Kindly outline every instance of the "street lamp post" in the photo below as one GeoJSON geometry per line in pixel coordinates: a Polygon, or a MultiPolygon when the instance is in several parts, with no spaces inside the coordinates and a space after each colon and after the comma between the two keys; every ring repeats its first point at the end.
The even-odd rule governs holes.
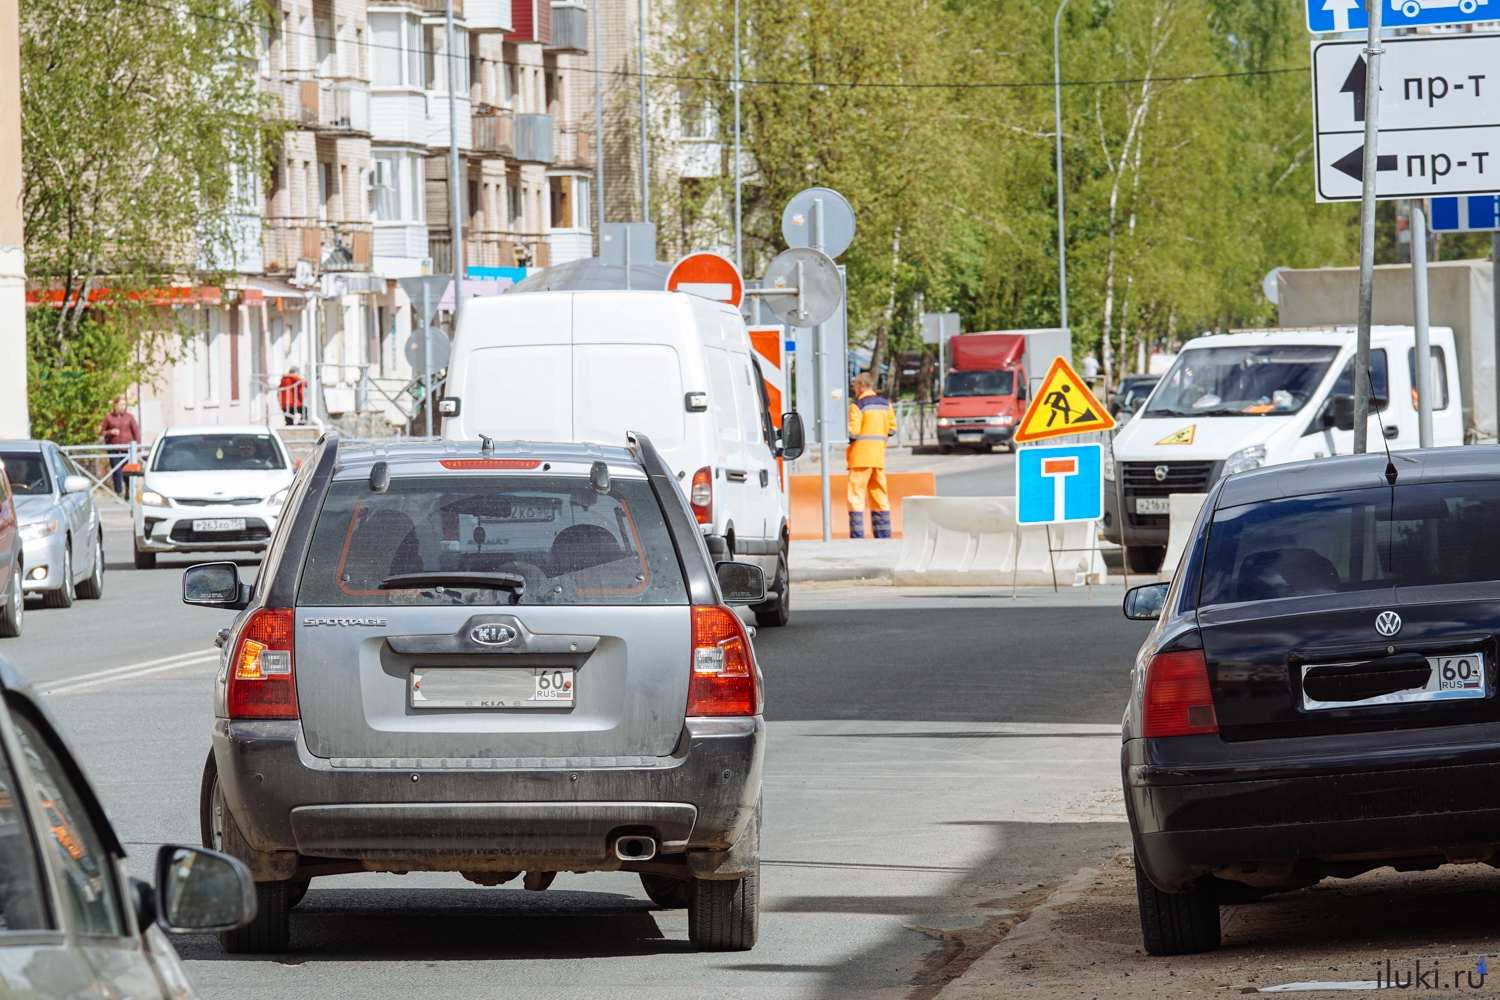
{"type": "Polygon", "coordinates": [[[1053,36],[1054,46],[1055,149],[1057,196],[1057,215],[1058,231],[1057,235],[1060,307],[1060,327],[1069,329],[1067,298],[1067,278],[1065,240],[1063,157],[1063,137],[1061,125],[1061,96],[1059,31],[1061,15],[1069,0],[1062,0],[1055,15],[1053,36]]]}
{"type": "Polygon", "coordinates": [[[740,5],[739,0],[734,1],[734,53],[733,76],[734,102],[734,186],[735,190],[734,221],[735,259],[736,268],[743,277],[744,272],[742,250],[742,186],[741,163],[741,96],[740,5]]]}
{"type": "MultiPolygon", "coordinates": [[[[454,302],[453,307],[453,327],[456,334],[462,294],[461,282],[463,278],[461,208],[462,192],[458,186],[467,179],[460,176],[461,163],[458,130],[458,74],[459,62],[457,57],[454,18],[454,0],[447,0],[445,18],[447,57],[447,78],[449,97],[450,151],[449,160],[449,194],[454,302]]],[[[426,388],[430,405],[430,383],[426,388]]]]}

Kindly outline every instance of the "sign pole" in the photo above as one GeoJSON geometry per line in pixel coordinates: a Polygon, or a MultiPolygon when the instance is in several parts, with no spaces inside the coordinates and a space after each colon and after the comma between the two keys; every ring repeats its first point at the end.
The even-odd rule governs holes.
{"type": "MultiPolygon", "coordinates": [[[[1496,357],[1500,359],[1500,231],[1496,231],[1492,236],[1492,294],[1494,309],[1494,326],[1493,335],[1496,357]]],[[[1496,400],[1497,438],[1500,438],[1500,377],[1495,380],[1496,400]]]]}
{"type": "Polygon", "coordinates": [[[422,318],[424,351],[423,352],[423,404],[426,425],[425,436],[431,439],[433,432],[431,377],[431,318],[430,291],[424,282],[422,300],[423,314],[422,318]]]}
{"type": "Polygon", "coordinates": [[[1411,249],[1414,302],[1416,397],[1419,419],[1419,448],[1429,448],[1433,445],[1431,356],[1429,330],[1429,309],[1426,241],[1427,225],[1423,200],[1418,199],[1411,202],[1411,249]]]}
{"type": "MultiPolygon", "coordinates": [[[[825,542],[831,541],[831,480],[829,467],[830,455],[828,410],[827,361],[826,324],[819,323],[814,329],[814,338],[816,347],[818,395],[817,416],[819,428],[821,509],[822,519],[822,537],[825,542]]],[[[813,200],[811,226],[811,247],[821,252],[824,248],[823,200],[818,198],[813,200]]]]}
{"type": "Polygon", "coordinates": [[[1368,423],[1370,396],[1369,366],[1370,358],[1378,153],[1380,92],[1381,23],[1384,4],[1383,0],[1368,4],[1368,38],[1365,53],[1367,68],[1364,108],[1365,113],[1362,175],[1360,268],[1357,345],[1354,376],[1355,414],[1353,452],[1360,455],[1367,451],[1368,423]]]}

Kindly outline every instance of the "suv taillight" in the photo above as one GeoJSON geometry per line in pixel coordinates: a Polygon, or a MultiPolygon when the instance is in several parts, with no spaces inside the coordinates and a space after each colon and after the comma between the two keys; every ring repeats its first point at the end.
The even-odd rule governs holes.
{"type": "Polygon", "coordinates": [[[226,701],[228,714],[231,719],[295,719],[299,717],[295,680],[293,632],[293,612],[289,609],[260,609],[253,613],[241,630],[229,662],[226,701]]]}
{"type": "Polygon", "coordinates": [[[713,524],[712,487],[712,471],[710,467],[704,467],[693,474],[689,494],[689,499],[698,524],[713,524]]]}
{"type": "Polygon", "coordinates": [[[1142,729],[1144,737],[1164,737],[1218,733],[1218,727],[1204,652],[1198,649],[1157,653],[1148,665],[1144,688],[1142,729]]]}
{"type": "Polygon", "coordinates": [[[724,606],[694,606],[692,610],[692,657],[690,687],[686,714],[691,717],[716,716],[746,716],[759,714],[761,707],[760,695],[756,682],[756,671],[748,636],[737,615],[724,606]]]}

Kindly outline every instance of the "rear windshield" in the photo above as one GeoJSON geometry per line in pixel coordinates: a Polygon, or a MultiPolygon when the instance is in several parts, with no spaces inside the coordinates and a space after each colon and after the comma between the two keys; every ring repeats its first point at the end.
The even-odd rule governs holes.
{"type": "Polygon", "coordinates": [[[163,441],[152,466],[152,471],[205,471],[276,470],[285,468],[285,463],[270,434],[192,434],[167,436],[163,441]]]}
{"type": "Polygon", "coordinates": [[[1013,391],[1013,372],[1009,370],[987,370],[983,371],[965,371],[953,372],[948,375],[944,389],[944,396],[981,396],[1010,395],[1013,391]]]}
{"type": "Polygon", "coordinates": [[[17,495],[46,495],[52,492],[49,474],[43,456],[39,453],[0,453],[0,462],[3,462],[4,470],[13,491],[17,495]]]}
{"type": "Polygon", "coordinates": [[[1205,561],[1201,604],[1208,605],[1406,586],[1485,582],[1500,579],[1500,481],[1417,484],[1242,505],[1215,513],[1205,561]]]}
{"type": "Polygon", "coordinates": [[[298,603],[303,606],[557,605],[668,605],[689,603],[680,567],[660,506],[646,481],[614,479],[609,494],[599,494],[584,477],[465,476],[393,479],[386,493],[372,493],[366,480],[334,482],[322,507],[300,584],[298,603]]]}

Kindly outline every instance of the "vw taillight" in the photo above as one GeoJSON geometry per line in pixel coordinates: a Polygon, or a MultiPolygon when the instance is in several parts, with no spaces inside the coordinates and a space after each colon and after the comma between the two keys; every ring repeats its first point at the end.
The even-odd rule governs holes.
{"type": "Polygon", "coordinates": [[[229,662],[226,700],[230,719],[295,719],[299,717],[295,681],[293,629],[293,612],[289,609],[261,609],[254,612],[241,630],[229,662]]]}
{"type": "Polygon", "coordinates": [[[697,471],[692,477],[689,494],[689,499],[698,524],[713,524],[712,487],[712,470],[708,466],[697,471]]]}
{"type": "Polygon", "coordinates": [[[1157,653],[1149,663],[1144,687],[1142,728],[1144,737],[1164,737],[1218,733],[1218,727],[1204,652],[1198,649],[1157,653]]]}
{"type": "Polygon", "coordinates": [[[692,657],[690,687],[686,714],[691,717],[716,716],[746,716],[759,714],[761,707],[760,693],[757,686],[755,666],[748,636],[737,615],[724,606],[697,606],[692,608],[692,657]]]}

